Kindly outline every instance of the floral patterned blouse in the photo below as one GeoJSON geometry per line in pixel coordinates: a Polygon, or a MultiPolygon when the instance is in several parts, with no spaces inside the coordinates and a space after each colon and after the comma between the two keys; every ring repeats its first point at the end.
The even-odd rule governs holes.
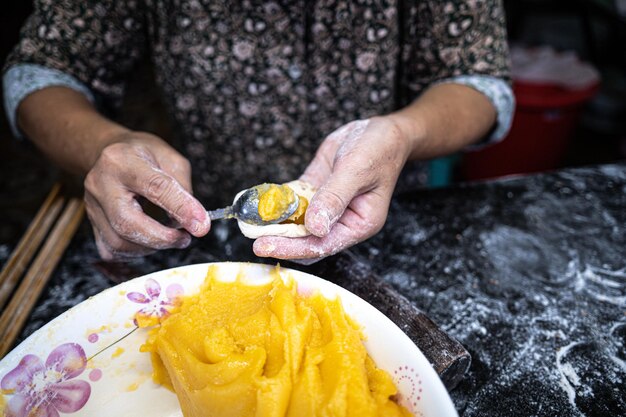
{"type": "Polygon", "coordinates": [[[64,85],[84,93],[107,115],[118,109],[124,96],[125,80],[142,58],[151,60],[163,99],[176,124],[183,153],[193,162],[195,191],[210,205],[226,204],[236,190],[264,181],[283,182],[298,177],[325,136],[344,123],[393,111],[408,104],[432,83],[451,82],[467,84],[487,95],[498,109],[498,124],[491,139],[500,139],[507,131],[513,109],[513,96],[508,84],[509,68],[503,12],[500,0],[273,0],[35,0],[35,10],[22,28],[21,39],[5,65],[4,80],[6,109],[13,124],[18,102],[37,89],[52,85],[64,85]]]}

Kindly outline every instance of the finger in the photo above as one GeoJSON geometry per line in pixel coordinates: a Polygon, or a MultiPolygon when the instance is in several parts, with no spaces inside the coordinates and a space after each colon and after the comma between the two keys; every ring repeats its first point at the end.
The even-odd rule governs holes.
{"type": "Polygon", "coordinates": [[[193,235],[197,237],[206,235],[210,228],[210,220],[206,211],[197,199],[192,196],[175,178],[156,167],[149,164],[142,164],[135,169],[133,174],[126,177],[124,181],[131,191],[138,193],[163,209],[183,227],[193,235]]]}
{"type": "MultiPolygon", "coordinates": [[[[159,250],[173,248],[185,248],[192,242],[189,234],[184,231],[165,226],[144,213],[140,205],[129,192],[120,190],[109,191],[106,199],[102,199],[100,206],[109,226],[120,238],[138,245],[159,250]]],[[[86,195],[86,200],[92,205],[98,205],[95,201],[91,201],[91,196],[86,195]]]]}
{"type": "Polygon", "coordinates": [[[191,174],[192,172],[190,163],[187,159],[177,154],[176,154],[166,160],[158,161],[163,170],[172,176],[187,192],[192,193],[192,179],[191,174]]]}
{"type": "MultiPolygon", "coordinates": [[[[192,183],[191,168],[189,161],[185,158],[181,157],[176,154],[177,158],[169,158],[165,161],[162,161],[160,164],[164,171],[170,174],[175,180],[179,182],[186,191],[193,195],[192,183]]],[[[167,226],[177,229],[183,228],[182,227],[179,222],[171,217],[169,219],[167,226]]]]}
{"type": "MultiPolygon", "coordinates": [[[[87,214],[92,225],[95,240],[98,251],[103,260],[112,260],[121,258],[141,256],[154,252],[154,250],[125,240],[119,237],[110,226],[101,208],[89,201],[86,205],[87,214]]],[[[86,197],[87,202],[90,197],[86,197]]]]}
{"type": "Polygon", "coordinates": [[[350,203],[362,190],[363,183],[349,163],[340,163],[335,169],[326,182],[316,193],[312,198],[305,215],[305,227],[314,235],[318,237],[323,237],[328,235],[334,224],[339,220],[350,203]]]}
{"type": "Polygon", "coordinates": [[[384,224],[388,210],[390,196],[369,192],[354,199],[339,221],[334,226],[328,235],[321,238],[316,236],[309,236],[302,238],[289,238],[273,236],[262,237],[255,240],[253,250],[257,256],[294,260],[298,259],[319,260],[334,254],[355,244],[370,238],[381,230],[384,224]],[[359,213],[368,213],[365,216],[359,213]]]}
{"type": "Polygon", "coordinates": [[[368,222],[364,220],[352,210],[347,210],[340,222],[336,223],[331,232],[322,238],[313,235],[301,238],[290,238],[274,236],[267,236],[256,239],[253,245],[253,249],[256,255],[262,257],[272,257],[280,259],[320,259],[334,254],[372,236],[376,231],[370,230],[368,222]]]}
{"type": "Polygon", "coordinates": [[[128,259],[145,256],[156,252],[153,250],[141,247],[135,250],[129,247],[125,248],[113,248],[102,236],[102,232],[94,226],[92,226],[96,245],[100,258],[106,261],[112,261],[128,259]]]}
{"type": "Polygon", "coordinates": [[[301,238],[290,238],[274,236],[267,236],[256,239],[253,245],[253,250],[256,255],[260,257],[271,257],[279,259],[291,260],[296,259],[314,259],[321,258],[332,255],[357,242],[351,231],[341,224],[337,224],[332,233],[322,238],[315,236],[309,236],[301,238]]]}

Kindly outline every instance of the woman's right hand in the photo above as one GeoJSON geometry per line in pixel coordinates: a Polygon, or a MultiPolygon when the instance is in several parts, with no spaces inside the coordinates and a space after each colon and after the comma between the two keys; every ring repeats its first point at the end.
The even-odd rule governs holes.
{"type": "Polygon", "coordinates": [[[145,255],[160,249],[187,247],[191,240],[190,234],[197,237],[206,235],[210,228],[210,220],[203,205],[191,195],[191,169],[189,161],[161,139],[151,134],[126,131],[111,139],[108,145],[103,148],[84,181],[86,210],[92,225],[98,250],[101,257],[106,260],[145,255]],[[137,200],[142,197],[162,208],[170,218],[181,226],[182,230],[165,226],[146,214],[137,200]]]}

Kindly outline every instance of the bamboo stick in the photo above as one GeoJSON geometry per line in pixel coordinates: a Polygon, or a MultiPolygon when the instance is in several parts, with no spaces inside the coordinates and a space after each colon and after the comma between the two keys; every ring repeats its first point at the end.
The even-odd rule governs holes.
{"type": "Polygon", "coordinates": [[[0,273],[0,308],[2,308],[13,291],[24,271],[47,234],[50,228],[61,210],[63,201],[59,194],[61,187],[57,182],[52,188],[44,202],[29,226],[0,273]]]}
{"type": "Polygon", "coordinates": [[[84,212],[84,205],[81,199],[71,198],[53,229],[6,308],[0,317],[0,359],[8,352],[26,321],[31,311],[72,238],[82,219],[84,212]]]}

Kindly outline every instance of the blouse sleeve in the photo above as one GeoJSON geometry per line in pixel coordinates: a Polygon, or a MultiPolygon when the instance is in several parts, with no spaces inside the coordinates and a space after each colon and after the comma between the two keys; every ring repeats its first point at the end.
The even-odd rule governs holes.
{"type": "Polygon", "coordinates": [[[440,83],[455,83],[467,85],[484,94],[493,104],[498,114],[497,123],[489,136],[481,144],[497,141],[505,136],[511,124],[515,101],[511,87],[509,54],[504,14],[501,0],[425,0],[414,2],[406,11],[412,24],[408,25],[403,56],[407,73],[404,75],[409,94],[409,101],[429,86],[440,83]]]}
{"type": "MultiPolygon", "coordinates": [[[[56,85],[64,85],[57,80],[63,79],[77,81],[73,84],[85,86],[93,95],[97,104],[106,112],[119,106],[124,93],[125,78],[145,51],[145,38],[144,27],[139,0],[35,0],[35,9],[22,28],[19,42],[9,56],[4,68],[5,78],[8,73],[15,79],[15,71],[11,72],[13,67],[28,68],[44,68],[49,70],[47,74],[55,74],[56,85]]],[[[28,80],[28,76],[16,79],[28,80]]],[[[39,83],[45,87],[46,83],[39,83]]]]}
{"type": "Polygon", "coordinates": [[[72,89],[82,94],[93,104],[95,104],[95,100],[90,90],[83,84],[70,75],[60,71],[33,64],[17,64],[9,68],[4,74],[3,81],[4,107],[11,130],[16,138],[22,138],[22,134],[17,126],[16,115],[17,108],[23,99],[32,93],[47,87],[56,86],[61,86],[72,89]]]}
{"type": "Polygon", "coordinates": [[[410,26],[416,33],[410,33],[407,42],[412,45],[409,51],[412,67],[414,88],[422,88],[439,80],[460,76],[473,75],[483,75],[499,78],[510,82],[510,66],[503,7],[500,0],[426,0],[417,2],[415,7],[410,8],[411,18],[417,23],[410,26]]]}

